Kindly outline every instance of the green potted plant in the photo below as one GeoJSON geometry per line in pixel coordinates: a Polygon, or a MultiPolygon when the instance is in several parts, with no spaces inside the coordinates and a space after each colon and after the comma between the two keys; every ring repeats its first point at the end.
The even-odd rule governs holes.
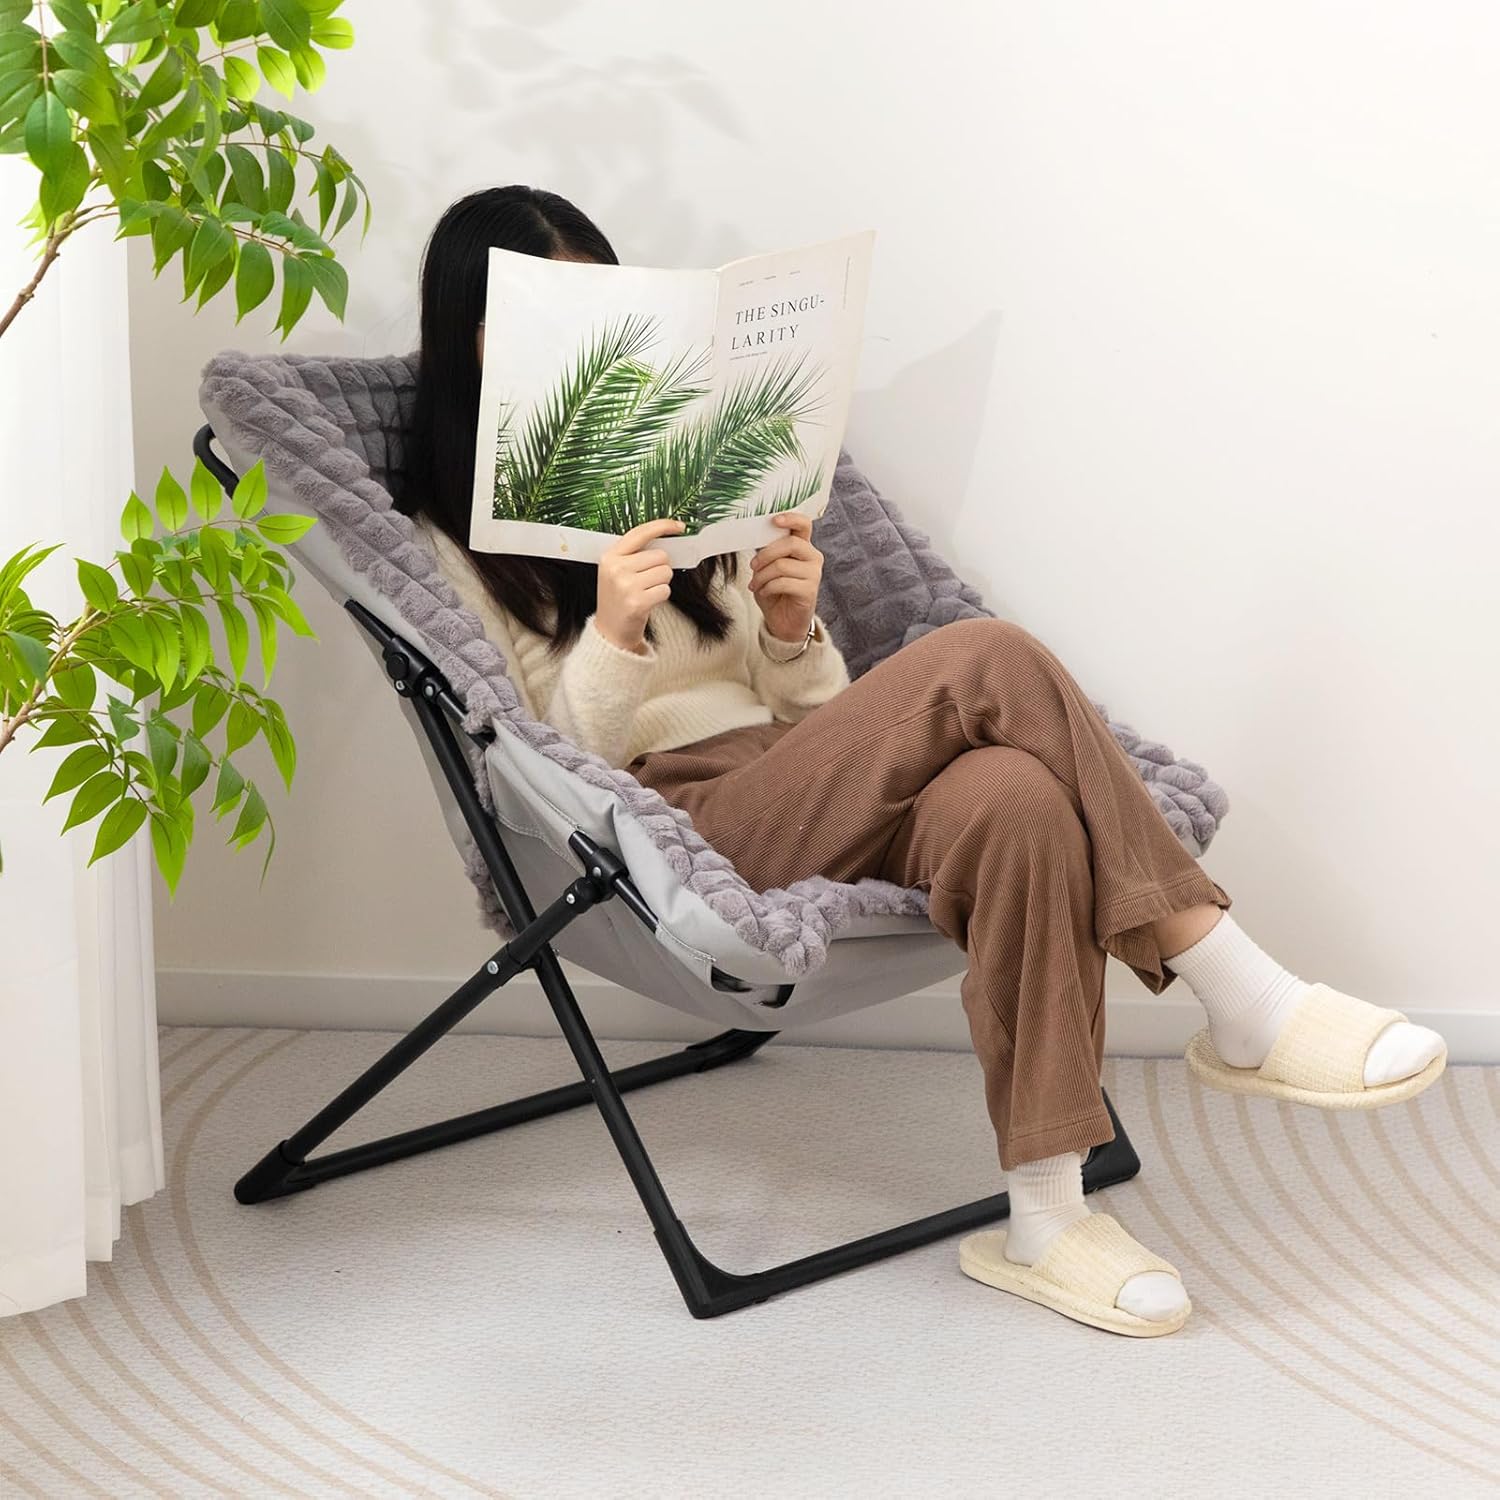
{"type": "MultiPolygon", "coordinates": [[[[188,299],[200,307],[232,285],[240,319],[281,289],[276,325],[284,339],[316,297],[342,319],[348,280],[330,242],[359,214],[368,228],[369,202],[360,179],[336,148],[315,148],[312,125],[261,96],[317,89],[325,74],[324,52],[351,46],[354,31],[329,0],[0,0],[0,152],[24,155],[39,173],[38,199],[27,222],[38,250],[35,271],[0,316],[0,338],[22,314],[75,234],[110,221],[119,236],[149,236],[157,276],[176,264],[188,299]]],[[[265,693],[283,630],[312,634],[292,595],[294,577],[283,548],[313,525],[311,518],[263,513],[266,478],[257,464],[228,499],[199,462],[185,484],[164,469],[149,506],[133,492],[123,504],[120,547],[109,557],[75,559],[81,599],[77,613],[63,619],[34,604],[27,581],[59,548],[38,541],[0,563],[0,758],[21,746],[66,748],[46,797],[70,797],[64,829],[94,824],[93,860],[117,850],[148,825],[157,866],[174,891],[195,829],[195,807],[207,806],[240,848],[266,836],[268,860],[275,834],[265,798],[233,761],[240,749],[261,738],[289,787],[296,764],[296,744],[281,707],[265,693]],[[249,681],[252,635],[257,642],[262,688],[249,681]]]]}

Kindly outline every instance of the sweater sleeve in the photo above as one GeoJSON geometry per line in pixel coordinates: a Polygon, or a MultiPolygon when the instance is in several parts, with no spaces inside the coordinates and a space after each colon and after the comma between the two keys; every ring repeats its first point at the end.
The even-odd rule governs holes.
{"type": "Polygon", "coordinates": [[[750,620],[749,668],[753,690],[778,721],[797,722],[850,684],[844,660],[820,620],[814,620],[814,632],[804,651],[802,642],[785,642],[767,632],[757,604],[751,603],[750,620]]]}
{"type": "Polygon", "coordinates": [[[617,768],[625,764],[631,729],[647,690],[657,655],[649,643],[641,654],[623,650],[605,639],[590,616],[577,642],[568,651],[549,702],[538,704],[541,717],[584,749],[593,752],[617,768]]]}

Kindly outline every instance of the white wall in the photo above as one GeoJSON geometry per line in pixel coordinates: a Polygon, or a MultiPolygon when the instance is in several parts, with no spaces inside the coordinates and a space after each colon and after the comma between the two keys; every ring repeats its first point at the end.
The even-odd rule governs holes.
{"type": "MultiPolygon", "coordinates": [[[[360,38],[307,111],[366,174],[377,203],[369,242],[346,252],[354,286],[345,328],[309,318],[292,347],[377,354],[414,344],[416,259],[426,230],[447,201],[474,185],[523,180],[574,196],[633,261],[693,265],[872,225],[879,231],[876,281],[849,444],[868,470],[1000,606],[1044,637],[1115,712],[1209,765],[1231,791],[1235,810],[1208,862],[1253,930],[1303,972],[1407,1008],[1500,1013],[1491,955],[1500,742],[1500,618],[1494,575],[1500,531],[1500,93],[1492,85],[1500,16],[1489,4],[1175,3],[1041,5],[935,0],[915,10],[769,0],[732,22],[724,7],[655,0],[430,0],[352,7],[360,38]]],[[[159,922],[161,964],[192,971],[425,976],[461,973],[482,951],[467,889],[428,804],[416,756],[364,654],[329,607],[316,608],[323,646],[288,651],[276,683],[303,741],[303,769],[265,888],[255,860],[196,850],[184,893],[159,922]]],[[[270,347],[263,317],[235,332],[223,311],[190,319],[138,261],[132,286],[139,456],[143,477],[187,453],[198,366],[220,346],[270,347]]]]}

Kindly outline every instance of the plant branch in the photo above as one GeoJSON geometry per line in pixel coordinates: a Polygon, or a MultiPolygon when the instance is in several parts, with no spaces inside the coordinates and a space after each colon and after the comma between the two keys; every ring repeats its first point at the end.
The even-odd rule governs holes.
{"type": "Polygon", "coordinates": [[[18,729],[31,718],[44,694],[46,687],[57,667],[76,643],[94,624],[99,612],[90,608],[85,611],[60,641],[45,671],[34,684],[28,697],[12,717],[0,720],[0,753],[14,739],[18,729]]]}
{"type": "Polygon", "coordinates": [[[44,252],[33,276],[17,295],[9,308],[0,320],[0,337],[6,332],[24,307],[35,295],[38,286],[58,256],[63,241],[72,228],[60,234],[54,233],[48,236],[44,252]]]}

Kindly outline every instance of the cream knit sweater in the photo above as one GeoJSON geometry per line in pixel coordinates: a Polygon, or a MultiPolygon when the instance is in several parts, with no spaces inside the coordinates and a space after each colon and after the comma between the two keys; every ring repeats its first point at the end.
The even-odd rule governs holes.
{"type": "Polygon", "coordinates": [[[443,532],[421,521],[441,569],[464,605],[480,619],[490,640],[506,657],[512,679],[528,711],[619,768],[643,753],[686,745],[731,729],[781,720],[794,723],[849,684],[845,663],[819,622],[806,650],[768,635],[748,584],[748,559],[740,557],[733,580],[718,579],[716,597],[731,619],[723,640],[703,639],[691,621],[671,604],[656,607],[651,616],[652,639],[641,654],[624,651],[605,640],[590,617],[580,638],[565,653],[552,652],[548,637],[528,630],[491,598],[465,552],[443,532]]]}

